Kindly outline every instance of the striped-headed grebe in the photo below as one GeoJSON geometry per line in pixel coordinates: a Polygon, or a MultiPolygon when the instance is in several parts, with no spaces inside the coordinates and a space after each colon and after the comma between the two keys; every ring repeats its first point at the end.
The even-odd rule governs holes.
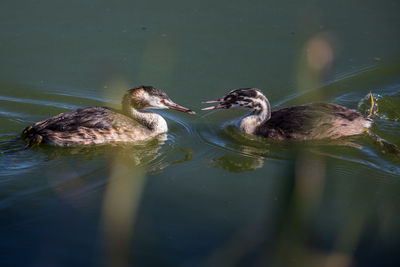
{"type": "Polygon", "coordinates": [[[239,123],[239,128],[246,133],[264,137],[275,140],[300,140],[331,139],[336,139],[345,136],[357,135],[366,132],[371,126],[373,121],[367,116],[363,115],[357,111],[336,104],[326,103],[312,103],[303,105],[286,107],[272,111],[268,100],[260,90],[256,88],[242,88],[230,92],[222,98],[217,100],[203,102],[206,103],[217,103],[217,105],[202,109],[204,110],[238,108],[247,108],[251,110],[251,113],[241,119],[239,123]]]}

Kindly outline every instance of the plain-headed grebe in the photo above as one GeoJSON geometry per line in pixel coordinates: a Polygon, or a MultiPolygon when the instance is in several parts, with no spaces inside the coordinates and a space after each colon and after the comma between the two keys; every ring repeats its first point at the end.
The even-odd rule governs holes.
{"type": "Polygon", "coordinates": [[[27,147],[44,142],[52,145],[63,146],[69,146],[127,142],[133,142],[145,140],[166,132],[168,129],[165,119],[160,115],[143,109],[172,109],[192,114],[194,114],[194,112],[173,102],[165,92],[151,86],[141,86],[130,90],[123,96],[122,105],[122,111],[117,111],[104,107],[91,107],[79,109],[63,113],[37,123],[24,129],[22,136],[29,139],[27,147]]]}
{"type": "Polygon", "coordinates": [[[287,107],[272,111],[268,100],[258,88],[242,88],[230,92],[222,98],[217,100],[203,102],[206,103],[219,103],[215,106],[203,108],[204,110],[238,108],[247,108],[251,110],[250,114],[241,119],[239,123],[239,128],[246,133],[264,137],[276,140],[285,140],[289,139],[296,140],[335,139],[345,136],[357,135],[367,131],[371,126],[373,121],[369,118],[356,111],[336,104],[326,103],[312,103],[303,105],[287,107]]]}

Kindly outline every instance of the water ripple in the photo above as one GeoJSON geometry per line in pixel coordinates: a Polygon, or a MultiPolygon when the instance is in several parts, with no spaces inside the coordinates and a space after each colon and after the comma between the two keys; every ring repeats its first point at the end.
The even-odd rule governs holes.
{"type": "Polygon", "coordinates": [[[21,103],[38,105],[43,106],[47,106],[60,108],[69,109],[76,109],[80,107],[80,106],[75,105],[61,102],[57,102],[41,100],[28,99],[24,98],[20,98],[5,96],[1,96],[0,94],[0,101],[7,101],[21,103]]]}

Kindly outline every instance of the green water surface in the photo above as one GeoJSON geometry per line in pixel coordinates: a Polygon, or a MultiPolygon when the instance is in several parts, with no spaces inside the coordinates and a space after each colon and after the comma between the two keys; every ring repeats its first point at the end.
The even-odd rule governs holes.
{"type": "Polygon", "coordinates": [[[1,0],[0,9],[0,266],[400,266],[400,157],[383,150],[370,138],[364,135],[333,141],[301,143],[268,141],[243,135],[233,126],[245,111],[201,112],[201,101],[219,98],[229,90],[244,87],[262,88],[274,108],[316,101],[333,102],[365,112],[369,106],[368,95],[371,90],[379,106],[372,131],[400,147],[400,2],[387,0],[291,1],[123,1],[1,0]],[[88,106],[105,106],[118,108],[123,91],[142,84],[152,85],[164,90],[176,102],[198,112],[192,115],[171,111],[156,111],[167,119],[169,130],[166,141],[153,140],[145,144],[136,145],[57,148],[46,145],[23,151],[25,143],[18,137],[25,126],[65,111],[88,106]]]}

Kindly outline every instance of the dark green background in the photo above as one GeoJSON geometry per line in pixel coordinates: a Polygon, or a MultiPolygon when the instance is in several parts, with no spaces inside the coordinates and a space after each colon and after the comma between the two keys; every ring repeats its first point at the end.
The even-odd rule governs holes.
{"type": "Polygon", "coordinates": [[[379,111],[373,131],[400,146],[400,36],[400,3],[396,1],[51,1],[16,1],[2,0],[0,7],[0,265],[5,266],[133,266],[325,266],[399,266],[400,162],[398,157],[384,152],[366,136],[347,138],[338,142],[306,143],[273,143],[257,139],[249,140],[230,125],[245,113],[241,111],[200,112],[201,101],[220,97],[229,90],[244,87],[259,87],[268,96],[274,108],[313,101],[335,102],[350,107],[365,110],[367,94],[372,90],[378,98],[379,111]],[[44,146],[26,151],[19,150],[25,144],[17,137],[25,126],[61,112],[80,107],[99,105],[118,107],[123,91],[141,84],[150,84],[165,90],[173,100],[199,112],[195,116],[169,111],[160,111],[169,123],[168,139],[163,145],[153,141],[142,147],[101,147],[77,149],[63,149],[44,146]],[[332,60],[321,70],[313,68],[307,56],[314,51],[309,44],[320,40],[332,53],[332,60]]]}

